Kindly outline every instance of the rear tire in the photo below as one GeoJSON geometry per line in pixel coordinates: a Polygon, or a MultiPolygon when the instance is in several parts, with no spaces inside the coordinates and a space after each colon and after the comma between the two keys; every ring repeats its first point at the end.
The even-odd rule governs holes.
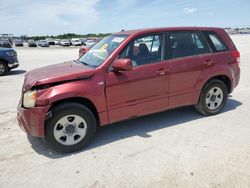
{"type": "Polygon", "coordinates": [[[0,61],[0,76],[1,76],[5,75],[8,71],[9,70],[7,64],[4,62],[0,61]]]}
{"type": "Polygon", "coordinates": [[[200,95],[199,103],[196,105],[195,104],[195,109],[200,113],[207,116],[211,115],[215,115],[219,113],[222,110],[226,103],[228,95],[228,92],[227,87],[224,82],[221,81],[216,79],[213,79],[206,83],[206,84],[202,90],[202,91],[200,95]]]}
{"type": "Polygon", "coordinates": [[[44,140],[46,144],[50,148],[60,153],[68,153],[80,150],[84,148],[95,134],[96,130],[96,121],[95,117],[91,111],[86,107],[78,103],[71,102],[67,102],[59,105],[55,107],[50,111],[52,115],[47,121],[46,119],[45,135],[44,140]]]}

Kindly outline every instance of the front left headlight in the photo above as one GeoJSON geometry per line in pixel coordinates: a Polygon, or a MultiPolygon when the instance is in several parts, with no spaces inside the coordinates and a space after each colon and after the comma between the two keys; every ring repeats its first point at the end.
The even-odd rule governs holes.
{"type": "Polygon", "coordinates": [[[37,96],[37,91],[35,90],[31,91],[28,91],[24,93],[23,98],[23,106],[26,108],[30,108],[34,107],[36,102],[37,96]]]}

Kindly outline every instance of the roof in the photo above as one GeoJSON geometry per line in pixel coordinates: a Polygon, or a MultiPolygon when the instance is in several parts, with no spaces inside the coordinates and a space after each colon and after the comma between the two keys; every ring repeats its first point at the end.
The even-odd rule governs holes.
{"type": "Polygon", "coordinates": [[[115,33],[113,34],[124,35],[130,35],[141,34],[145,34],[155,32],[160,32],[176,30],[216,30],[221,29],[223,28],[211,27],[160,27],[158,28],[148,28],[132,30],[123,31],[115,33]]]}

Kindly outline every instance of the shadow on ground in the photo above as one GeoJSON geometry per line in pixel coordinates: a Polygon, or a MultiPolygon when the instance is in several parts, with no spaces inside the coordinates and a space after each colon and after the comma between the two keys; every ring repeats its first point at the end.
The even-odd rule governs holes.
{"type": "MultiPolygon", "coordinates": [[[[161,129],[177,125],[184,123],[189,122],[202,118],[207,118],[201,115],[195,111],[193,107],[184,107],[159,113],[121,122],[117,123],[107,126],[99,128],[94,139],[91,142],[85,149],[78,152],[72,153],[76,154],[87,150],[114,142],[123,139],[135,136],[139,136],[145,138],[151,137],[150,132],[161,129]]],[[[60,154],[56,152],[49,150],[46,146],[41,139],[28,136],[28,139],[31,144],[31,146],[37,153],[48,157],[53,159],[60,158],[68,156],[72,154],[60,154]]],[[[235,109],[242,104],[242,103],[233,99],[230,99],[230,95],[228,101],[221,114],[235,109]]]]}
{"type": "Polygon", "coordinates": [[[5,76],[18,75],[23,74],[27,72],[26,70],[11,70],[10,72],[5,75],[5,76]]]}

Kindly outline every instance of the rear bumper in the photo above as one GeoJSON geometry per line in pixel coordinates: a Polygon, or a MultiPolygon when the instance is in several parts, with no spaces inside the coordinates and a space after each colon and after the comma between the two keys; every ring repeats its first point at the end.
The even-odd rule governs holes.
{"type": "Polygon", "coordinates": [[[237,87],[239,83],[240,79],[240,75],[241,73],[240,68],[237,68],[235,72],[234,73],[234,77],[232,81],[233,85],[231,89],[231,93],[233,90],[233,89],[237,87]]]}
{"type": "Polygon", "coordinates": [[[28,109],[23,108],[20,104],[19,104],[17,108],[17,118],[19,127],[25,132],[30,135],[38,137],[44,137],[45,133],[44,127],[45,123],[45,118],[47,113],[49,109],[49,106],[40,107],[36,107],[28,109]]]}
{"type": "Polygon", "coordinates": [[[240,80],[240,76],[241,72],[239,67],[236,78],[235,87],[238,86],[240,80]]]}

